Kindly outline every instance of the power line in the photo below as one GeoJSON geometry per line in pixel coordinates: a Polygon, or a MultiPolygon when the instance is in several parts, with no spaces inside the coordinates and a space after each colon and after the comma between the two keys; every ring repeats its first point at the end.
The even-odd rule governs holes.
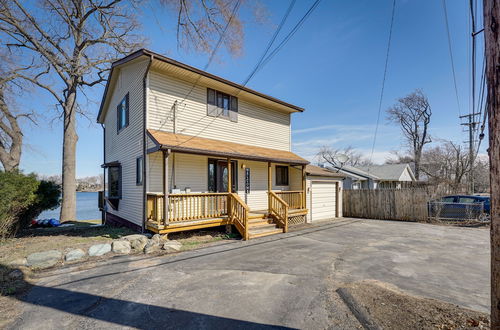
{"type": "Polygon", "coordinates": [[[319,4],[321,0],[316,0],[313,4],[299,21],[289,33],[267,57],[263,60],[261,65],[257,68],[256,73],[260,70],[278,53],[291,38],[297,31],[305,21],[311,14],[316,8],[319,4]]]}
{"type": "Polygon", "coordinates": [[[476,25],[474,12],[473,1],[475,0],[470,0],[469,3],[471,19],[472,27],[472,57],[471,61],[472,69],[472,107],[470,113],[475,113],[475,100],[476,76],[476,39],[474,35],[476,31],[476,25]]]}
{"type": "Polygon", "coordinates": [[[393,0],[390,26],[387,47],[385,63],[384,67],[384,71],[380,96],[378,108],[377,120],[376,125],[370,157],[370,164],[372,160],[377,137],[381,111],[384,92],[387,73],[389,57],[393,30],[393,26],[395,14],[396,4],[396,0],[393,0]]]}
{"type": "Polygon", "coordinates": [[[254,75],[258,69],[271,47],[282,28],[290,13],[295,4],[296,0],[292,0],[279,25],[275,31],[263,54],[261,56],[251,73],[250,73],[242,84],[244,87],[254,75]]]}
{"type": "MultiPolygon", "coordinates": [[[[321,0],[316,0],[315,2],[309,9],[306,13],[297,24],[285,38],[264,61],[269,58],[269,56],[274,55],[279,51],[293,35],[307,18],[317,6],[321,0]]],[[[215,116],[211,121],[196,134],[191,137],[182,143],[181,144],[185,143],[198,136],[208,128],[218,117],[219,116],[215,116]]],[[[262,66],[266,64],[264,62],[258,69],[262,68],[262,66]]],[[[183,102],[186,99],[184,98],[183,102]]],[[[240,0],[238,0],[239,4],[240,0]]]]}
{"type": "Polygon", "coordinates": [[[451,38],[449,26],[447,9],[446,4],[446,0],[442,0],[442,2],[444,13],[445,22],[447,34],[448,45],[451,63],[454,86],[457,104],[459,116],[461,116],[461,110],[459,98],[455,68],[452,47],[451,38]]]}
{"type": "MultiPolygon", "coordinates": [[[[204,67],[203,66],[203,71],[206,71],[212,62],[214,58],[216,53],[223,41],[228,28],[230,25],[240,5],[241,1],[242,0],[238,0],[233,8],[231,15],[228,20],[221,34],[220,35],[217,43],[212,51],[208,61],[204,67]]],[[[180,103],[183,103],[190,95],[198,83],[201,78],[200,74],[197,79],[193,85],[188,93],[184,97],[180,103]]]]}
{"type": "MultiPolygon", "coordinates": [[[[206,71],[212,62],[214,58],[216,53],[223,41],[228,28],[230,25],[240,6],[241,0],[238,0],[233,8],[231,15],[228,20],[224,28],[220,34],[218,41],[212,51],[206,64],[203,68],[203,71],[206,71]]],[[[191,94],[201,78],[200,74],[188,92],[178,104],[177,100],[173,105],[172,108],[174,119],[178,115],[177,110],[177,106],[180,102],[182,104],[191,94]]],[[[167,122],[166,118],[164,122],[159,128],[160,131],[167,122]]]]}

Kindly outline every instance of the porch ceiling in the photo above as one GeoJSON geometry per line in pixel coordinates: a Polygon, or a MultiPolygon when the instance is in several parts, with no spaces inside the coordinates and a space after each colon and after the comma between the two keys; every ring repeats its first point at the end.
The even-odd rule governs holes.
{"type": "Polygon", "coordinates": [[[165,150],[170,149],[171,151],[212,156],[261,161],[268,161],[277,163],[281,163],[301,165],[305,165],[310,162],[293,153],[288,151],[252,146],[236,143],[205,138],[172,133],[155,130],[148,130],[148,134],[157,145],[156,149],[165,150]]]}

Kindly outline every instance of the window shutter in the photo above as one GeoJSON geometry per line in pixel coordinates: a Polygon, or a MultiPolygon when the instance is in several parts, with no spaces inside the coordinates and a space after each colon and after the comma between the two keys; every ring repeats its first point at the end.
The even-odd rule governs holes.
{"type": "Polygon", "coordinates": [[[217,116],[216,96],[216,94],[215,90],[208,88],[207,89],[207,115],[210,116],[217,116]]]}
{"type": "Polygon", "coordinates": [[[231,96],[230,99],[230,104],[229,119],[234,122],[237,122],[238,118],[238,101],[237,97],[231,96]]]}
{"type": "Polygon", "coordinates": [[[125,127],[129,125],[129,93],[127,93],[125,97],[125,107],[126,117],[126,121],[125,125],[122,126],[125,127]]]}

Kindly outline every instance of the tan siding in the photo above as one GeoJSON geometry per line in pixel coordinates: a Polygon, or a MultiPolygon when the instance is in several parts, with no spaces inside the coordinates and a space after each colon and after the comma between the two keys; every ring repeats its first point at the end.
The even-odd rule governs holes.
{"type": "Polygon", "coordinates": [[[142,146],[143,94],[142,79],[146,70],[148,62],[146,60],[123,67],[118,73],[119,77],[114,90],[110,91],[111,97],[104,121],[106,127],[105,132],[106,145],[105,148],[105,162],[119,161],[122,166],[122,197],[117,212],[108,207],[109,212],[110,212],[139,225],[142,225],[142,186],[136,186],[136,158],[142,155],[142,146]],[[116,107],[128,91],[129,95],[129,126],[125,128],[117,134],[117,118],[116,107]]]}
{"type": "Polygon", "coordinates": [[[172,109],[176,100],[178,100],[176,128],[176,133],[203,137],[245,144],[290,151],[290,114],[268,109],[258,105],[250,103],[240,98],[239,105],[238,122],[233,122],[224,118],[218,118],[207,116],[206,95],[206,86],[197,86],[192,89],[193,84],[152,71],[150,75],[149,83],[148,128],[168,131],[172,132],[174,118],[172,109]]]}

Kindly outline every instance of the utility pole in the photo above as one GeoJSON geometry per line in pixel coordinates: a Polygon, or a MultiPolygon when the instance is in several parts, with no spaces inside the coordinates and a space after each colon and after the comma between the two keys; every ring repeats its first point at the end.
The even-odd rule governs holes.
{"type": "Polygon", "coordinates": [[[487,104],[489,133],[489,148],[488,150],[490,162],[491,218],[491,228],[490,226],[491,244],[491,329],[500,329],[500,25],[500,3],[496,0],[483,0],[485,44],[486,70],[488,100],[487,104]]]}
{"type": "Polygon", "coordinates": [[[475,121],[475,116],[480,115],[480,113],[473,113],[469,114],[460,116],[460,119],[467,118],[469,120],[465,123],[461,123],[461,125],[468,126],[469,138],[468,142],[469,146],[469,160],[468,183],[468,190],[469,195],[474,193],[474,175],[473,177],[475,155],[474,152],[474,134],[476,127],[479,123],[475,121]]]}

